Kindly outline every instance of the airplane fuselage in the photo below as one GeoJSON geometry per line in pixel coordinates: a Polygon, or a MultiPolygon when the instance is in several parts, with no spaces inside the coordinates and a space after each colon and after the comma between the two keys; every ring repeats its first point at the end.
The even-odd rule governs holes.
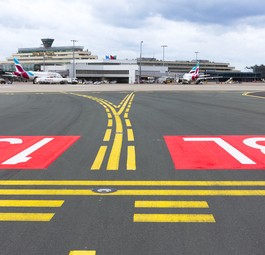
{"type": "Polygon", "coordinates": [[[193,73],[194,74],[190,73],[186,73],[183,75],[182,82],[183,83],[184,83],[188,84],[192,82],[192,81],[196,81],[199,77],[199,74],[193,73]]]}
{"type": "Polygon", "coordinates": [[[37,77],[46,78],[62,78],[62,77],[59,73],[49,72],[37,72],[29,71],[19,72],[17,71],[13,73],[15,75],[19,77],[25,78],[26,79],[33,80],[37,77]]]}

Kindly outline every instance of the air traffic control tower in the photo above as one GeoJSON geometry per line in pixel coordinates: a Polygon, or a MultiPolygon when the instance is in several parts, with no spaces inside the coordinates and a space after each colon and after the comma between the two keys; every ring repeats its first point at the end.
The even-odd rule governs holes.
{"type": "Polygon", "coordinates": [[[43,44],[43,45],[46,49],[51,48],[52,45],[54,41],[54,39],[46,38],[42,39],[41,40],[43,44]]]}

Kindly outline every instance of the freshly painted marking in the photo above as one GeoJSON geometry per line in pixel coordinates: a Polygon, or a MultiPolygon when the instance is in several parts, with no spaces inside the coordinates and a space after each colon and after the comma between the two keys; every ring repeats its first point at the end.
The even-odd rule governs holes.
{"type": "Polygon", "coordinates": [[[225,186],[239,186],[250,187],[254,186],[261,187],[265,186],[265,181],[150,181],[146,180],[138,181],[119,181],[115,180],[111,181],[93,180],[94,181],[88,180],[31,180],[0,180],[0,185],[3,186],[52,186],[50,185],[59,186],[190,186],[194,187],[199,186],[207,186],[205,187],[214,186],[220,187],[225,186]]]}
{"type": "Polygon", "coordinates": [[[134,134],[132,129],[127,129],[127,133],[128,141],[131,141],[129,142],[134,141],[134,134]]]}
{"type": "Polygon", "coordinates": [[[23,142],[23,140],[19,138],[2,138],[1,137],[0,142],[7,142],[11,144],[22,144],[23,142]]]}
{"type": "Polygon", "coordinates": [[[154,222],[175,223],[179,222],[188,223],[215,223],[215,220],[212,214],[134,214],[134,222],[154,222]]]}
{"type": "Polygon", "coordinates": [[[130,100],[131,96],[132,98],[133,93],[132,91],[132,93],[128,95],[128,96],[122,105],[119,111],[118,112],[119,115],[123,112],[127,105],[130,100]]]}
{"type": "Polygon", "coordinates": [[[122,141],[123,135],[121,134],[116,133],[114,140],[113,146],[111,151],[110,156],[108,161],[107,170],[118,170],[119,168],[119,163],[122,146],[122,141]]]}
{"type": "Polygon", "coordinates": [[[112,119],[108,119],[107,127],[112,127],[113,125],[113,120],[112,119]]]}
{"type": "MultiPolygon", "coordinates": [[[[94,97],[86,96],[80,94],[76,94],[72,93],[74,95],[79,96],[83,96],[90,99],[95,101],[102,105],[105,109],[107,113],[108,121],[107,126],[108,128],[105,133],[103,141],[108,143],[111,139],[111,133],[115,133],[115,134],[107,165],[107,170],[119,170],[120,159],[121,155],[123,140],[123,123],[122,116],[123,112],[127,112],[123,115],[127,117],[125,121],[127,127],[131,127],[130,119],[128,119],[128,113],[130,110],[134,96],[134,92],[126,95],[123,99],[118,106],[114,105],[113,103],[106,100],[94,97]],[[108,130],[114,126],[113,120],[115,123],[115,130],[108,130]]],[[[135,160],[135,148],[134,151],[130,147],[129,152],[131,153],[127,154],[132,158],[126,160],[132,165],[129,165],[130,170],[135,170],[132,164],[133,156],[135,160]]],[[[133,130],[127,131],[128,141],[133,142],[134,140],[133,130]]],[[[98,166],[93,169],[95,170],[99,170],[98,166]]]]}
{"type": "Polygon", "coordinates": [[[135,146],[128,146],[127,155],[127,170],[136,170],[136,159],[135,146]]]}
{"type": "Polygon", "coordinates": [[[32,158],[33,157],[29,157],[29,155],[36,151],[40,148],[42,147],[53,140],[55,138],[43,138],[42,140],[36,143],[18,154],[9,159],[4,162],[0,163],[3,165],[15,165],[17,164],[26,162],[32,158]]]}
{"type": "Polygon", "coordinates": [[[70,251],[69,255],[96,255],[96,251],[92,251],[82,250],[76,250],[74,251],[70,251]]]}
{"type": "Polygon", "coordinates": [[[76,190],[64,189],[0,189],[0,195],[59,195],[71,195],[76,196],[74,195],[96,196],[100,195],[109,196],[265,196],[265,190],[118,190],[112,193],[97,193],[92,190],[86,190],[82,189],[80,190],[74,189],[76,190]]]}
{"type": "Polygon", "coordinates": [[[135,208],[209,208],[208,203],[205,201],[135,201],[135,208]]]}
{"type": "Polygon", "coordinates": [[[47,222],[51,220],[55,214],[53,213],[0,213],[0,221],[34,221],[43,222],[47,222]]]}
{"type": "Polygon", "coordinates": [[[63,205],[64,201],[65,200],[0,200],[0,207],[60,207],[63,205]]]}
{"type": "Polygon", "coordinates": [[[164,138],[168,148],[176,170],[251,170],[265,170],[265,156],[263,152],[265,152],[265,147],[264,143],[265,139],[265,135],[240,135],[228,136],[223,135],[219,136],[164,136],[164,138]]]}
{"type": "Polygon", "coordinates": [[[248,138],[243,140],[243,143],[248,146],[252,148],[260,150],[261,153],[265,154],[265,146],[259,143],[264,143],[265,141],[265,137],[256,137],[254,138],[248,138]]]}
{"type": "Polygon", "coordinates": [[[128,113],[125,113],[124,116],[124,118],[128,118],[128,113]]]}
{"type": "Polygon", "coordinates": [[[221,138],[217,137],[205,137],[207,138],[201,137],[191,137],[193,138],[187,137],[189,138],[184,137],[183,139],[184,141],[199,142],[214,142],[227,152],[242,164],[257,164],[249,158],[234,147],[221,138]]]}
{"type": "Polygon", "coordinates": [[[121,119],[119,115],[115,115],[116,129],[116,133],[122,133],[123,132],[123,128],[121,119]]]}
{"type": "Polygon", "coordinates": [[[132,126],[130,120],[129,119],[125,119],[125,122],[127,127],[131,127],[132,126]]]}
{"type": "Polygon", "coordinates": [[[51,137],[39,136],[31,136],[7,137],[1,136],[0,139],[0,169],[24,169],[22,170],[34,169],[38,170],[47,168],[50,164],[60,156],[63,152],[80,138],[80,136],[55,136],[51,137]]]}
{"type": "Polygon", "coordinates": [[[105,135],[103,141],[110,141],[111,134],[112,130],[111,129],[107,129],[105,133],[105,135]]]}
{"type": "Polygon", "coordinates": [[[91,170],[98,170],[100,169],[102,164],[107,150],[107,146],[101,146],[99,149],[98,153],[95,159],[91,168],[91,170]]]}

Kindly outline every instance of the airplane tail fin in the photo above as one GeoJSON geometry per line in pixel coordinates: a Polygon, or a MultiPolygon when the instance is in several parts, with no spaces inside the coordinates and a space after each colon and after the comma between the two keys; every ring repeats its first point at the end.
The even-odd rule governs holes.
{"type": "Polygon", "coordinates": [[[197,62],[197,64],[191,69],[189,73],[194,74],[195,73],[199,73],[199,62],[197,62]]]}
{"type": "Polygon", "coordinates": [[[22,66],[18,60],[19,59],[14,58],[13,60],[14,60],[15,67],[17,72],[21,72],[19,73],[25,72],[25,71],[22,66]]]}

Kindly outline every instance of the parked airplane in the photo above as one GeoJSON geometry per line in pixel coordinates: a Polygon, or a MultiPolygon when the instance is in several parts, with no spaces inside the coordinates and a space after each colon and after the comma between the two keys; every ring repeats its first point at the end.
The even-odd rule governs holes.
{"type": "Polygon", "coordinates": [[[34,84],[36,80],[38,78],[59,78],[64,79],[59,73],[53,72],[43,72],[29,71],[25,71],[22,66],[18,60],[19,59],[14,58],[14,62],[16,70],[14,73],[6,72],[8,74],[5,76],[14,77],[20,77],[33,81],[34,84]]]}
{"type": "Polygon", "coordinates": [[[212,79],[223,78],[220,76],[213,77],[209,75],[205,75],[199,74],[199,61],[190,71],[189,73],[185,73],[182,78],[179,78],[179,82],[181,82],[183,84],[190,84],[191,82],[195,82],[195,84],[198,84],[205,80],[212,79]]]}

